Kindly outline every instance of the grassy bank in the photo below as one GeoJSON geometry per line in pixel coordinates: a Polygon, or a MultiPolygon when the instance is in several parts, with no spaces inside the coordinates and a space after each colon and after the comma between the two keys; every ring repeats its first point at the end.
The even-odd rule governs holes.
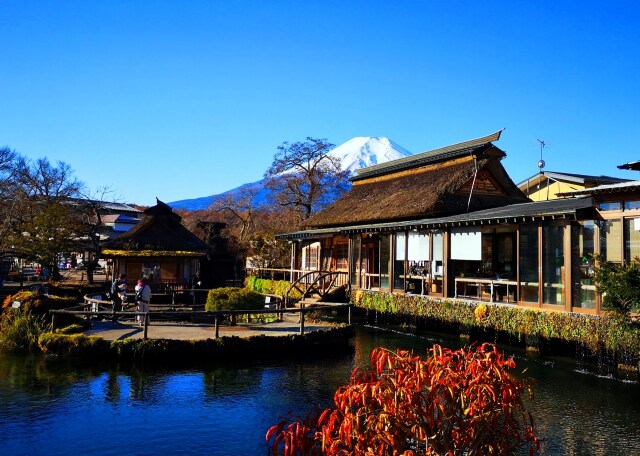
{"type": "Polygon", "coordinates": [[[442,323],[464,335],[472,331],[481,332],[491,332],[508,335],[529,345],[538,345],[546,342],[555,343],[577,344],[585,348],[593,355],[606,351],[620,363],[635,365],[640,355],[640,329],[638,325],[613,317],[600,317],[578,314],[537,310],[511,306],[500,306],[487,303],[473,303],[464,301],[385,293],[378,293],[359,290],[353,293],[352,300],[357,308],[393,315],[416,317],[442,323]]]}
{"type": "Polygon", "coordinates": [[[130,339],[107,341],[99,337],[79,334],[70,335],[50,332],[42,334],[38,340],[38,349],[45,354],[61,357],[78,357],[85,358],[96,357],[126,360],[137,360],[169,362],[181,362],[187,360],[254,360],[286,358],[293,356],[310,356],[326,353],[349,350],[349,339],[355,335],[353,327],[341,326],[329,330],[311,332],[302,336],[298,335],[270,337],[262,335],[247,338],[231,337],[222,337],[218,339],[195,340],[191,341],[160,339],[130,339]]]}

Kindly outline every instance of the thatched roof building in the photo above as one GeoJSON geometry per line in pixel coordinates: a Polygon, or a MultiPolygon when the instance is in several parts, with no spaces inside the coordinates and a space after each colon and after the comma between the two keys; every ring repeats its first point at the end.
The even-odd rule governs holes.
{"type": "Polygon", "coordinates": [[[138,256],[161,256],[194,257],[206,256],[209,246],[181,224],[181,217],[172,211],[171,207],[158,200],[156,205],[145,210],[145,218],[133,228],[120,236],[106,243],[102,252],[105,257],[138,256]]]}
{"type": "Polygon", "coordinates": [[[352,188],[332,205],[312,216],[306,223],[307,228],[333,227],[356,224],[406,220],[462,213],[529,201],[527,197],[521,192],[507,174],[499,161],[507,155],[492,143],[500,138],[501,131],[490,135],[363,169],[352,180],[352,188]]]}

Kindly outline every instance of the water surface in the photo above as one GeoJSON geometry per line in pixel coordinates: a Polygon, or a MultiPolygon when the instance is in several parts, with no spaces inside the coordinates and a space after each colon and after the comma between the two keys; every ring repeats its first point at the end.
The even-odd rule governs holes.
{"type": "MultiPolygon", "coordinates": [[[[355,339],[353,354],[284,362],[214,365],[203,364],[186,369],[110,364],[100,365],[22,356],[0,355],[0,455],[42,455],[87,454],[107,456],[127,454],[150,455],[194,454],[203,455],[266,455],[265,430],[289,411],[298,417],[317,406],[323,408],[329,406],[335,389],[347,381],[354,365],[366,366],[371,348],[381,345],[390,348],[410,348],[424,353],[434,342],[455,348],[459,341],[428,333],[417,336],[360,328],[355,339]]],[[[542,454],[593,455],[634,455],[640,453],[640,385],[634,380],[619,379],[607,367],[582,365],[571,360],[543,358],[531,359],[517,349],[503,347],[515,356],[518,372],[526,368],[539,384],[531,406],[542,441],[542,454]]]]}

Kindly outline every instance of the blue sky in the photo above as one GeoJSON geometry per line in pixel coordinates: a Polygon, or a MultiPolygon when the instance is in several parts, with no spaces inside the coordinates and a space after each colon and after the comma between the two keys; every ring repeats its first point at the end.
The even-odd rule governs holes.
{"type": "Polygon", "coordinates": [[[261,179],[280,143],[314,136],[339,144],[355,136],[385,136],[415,153],[482,136],[506,128],[498,146],[509,154],[502,163],[516,183],[537,172],[540,138],[547,143],[544,155],[548,170],[615,176],[640,179],[640,174],[616,169],[616,165],[640,159],[640,26],[640,8],[636,2],[546,1],[531,2],[357,1],[24,1],[0,0],[0,143],[30,157],[66,161],[90,187],[111,186],[121,201],[142,204],[206,196],[261,179]]]}

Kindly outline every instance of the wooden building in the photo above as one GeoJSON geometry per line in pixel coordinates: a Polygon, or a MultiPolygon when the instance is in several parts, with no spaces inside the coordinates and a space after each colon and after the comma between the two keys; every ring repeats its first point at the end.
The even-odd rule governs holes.
{"type": "Polygon", "coordinates": [[[593,265],[592,253],[601,253],[610,261],[622,261],[640,253],[640,185],[626,182],[565,193],[563,199],[533,202],[513,183],[500,163],[506,154],[493,144],[501,137],[499,133],[360,170],[354,178],[351,190],[331,206],[311,217],[304,230],[278,236],[292,241],[292,270],[342,271],[351,288],[481,300],[563,311],[600,313],[600,303],[591,280],[593,265]]]}
{"type": "Polygon", "coordinates": [[[112,259],[114,263],[114,277],[125,272],[130,282],[143,276],[148,279],[152,289],[157,290],[187,286],[191,277],[200,270],[200,262],[209,254],[209,246],[181,224],[181,218],[166,204],[158,200],[156,205],[145,210],[142,221],[116,238],[106,243],[102,251],[102,257],[112,259]]]}
{"type": "Polygon", "coordinates": [[[520,182],[517,186],[533,201],[543,201],[558,198],[558,194],[597,187],[598,186],[626,182],[630,180],[608,176],[596,176],[579,174],[548,171],[540,171],[540,172],[520,182]]]}

